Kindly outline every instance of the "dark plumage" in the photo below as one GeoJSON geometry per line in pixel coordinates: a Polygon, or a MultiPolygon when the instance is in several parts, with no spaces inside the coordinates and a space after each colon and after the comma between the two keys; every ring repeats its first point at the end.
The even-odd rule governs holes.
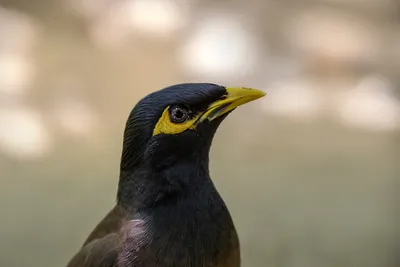
{"type": "Polygon", "coordinates": [[[222,199],[213,184],[209,174],[209,152],[213,137],[219,125],[228,113],[238,106],[263,96],[262,92],[254,89],[236,88],[227,88],[213,84],[180,84],[157,91],[143,98],[133,109],[127,121],[124,136],[117,200],[117,204],[92,232],[84,243],[81,249],[68,263],[68,267],[204,267],[240,267],[240,253],[238,237],[230,215],[222,199]]]}

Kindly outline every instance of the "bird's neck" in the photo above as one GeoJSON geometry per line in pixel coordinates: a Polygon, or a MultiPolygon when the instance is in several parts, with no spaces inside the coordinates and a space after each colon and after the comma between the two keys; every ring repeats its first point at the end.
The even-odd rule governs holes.
{"type": "Polygon", "coordinates": [[[120,205],[129,211],[134,212],[151,208],[169,198],[179,197],[186,194],[196,193],[196,191],[206,187],[212,189],[216,192],[213,184],[209,175],[208,161],[202,161],[188,159],[179,161],[179,163],[174,163],[163,165],[152,165],[151,162],[138,166],[134,170],[122,171],[121,169],[118,189],[117,200],[120,205]]]}

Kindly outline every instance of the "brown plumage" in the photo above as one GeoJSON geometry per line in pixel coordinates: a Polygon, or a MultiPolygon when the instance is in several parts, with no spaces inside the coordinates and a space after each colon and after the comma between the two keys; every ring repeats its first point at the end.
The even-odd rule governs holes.
{"type": "Polygon", "coordinates": [[[70,261],[66,267],[240,267],[240,252],[238,236],[228,210],[210,178],[208,156],[213,137],[219,125],[230,111],[238,106],[263,96],[262,92],[254,89],[238,88],[227,88],[212,84],[180,84],[163,89],[147,96],[138,103],[129,116],[125,130],[119,184],[116,205],[96,227],[88,237],[77,254],[70,261]]]}

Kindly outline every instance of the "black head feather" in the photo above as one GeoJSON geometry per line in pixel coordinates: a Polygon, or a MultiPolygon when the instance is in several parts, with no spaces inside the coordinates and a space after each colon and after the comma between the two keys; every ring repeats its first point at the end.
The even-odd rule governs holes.
{"type": "MultiPolygon", "coordinates": [[[[225,87],[214,84],[198,83],[187,83],[172,86],[165,88],[150,94],[139,101],[130,114],[126,124],[124,136],[123,150],[121,164],[121,171],[128,171],[135,168],[147,158],[152,159],[153,163],[158,160],[158,165],[163,163],[166,164],[168,159],[164,157],[166,152],[170,154],[177,153],[175,158],[182,156],[185,152],[180,149],[183,144],[187,148],[194,149],[204,141],[200,136],[195,137],[195,133],[186,132],[172,136],[168,136],[162,135],[154,137],[152,135],[155,126],[166,107],[176,104],[184,104],[199,112],[204,111],[208,105],[222,97],[226,92],[225,87]]],[[[215,130],[214,127],[207,127],[211,130],[215,130]]],[[[173,160],[173,154],[171,156],[169,160],[173,160]]],[[[204,127],[200,127],[199,132],[204,127]]]]}

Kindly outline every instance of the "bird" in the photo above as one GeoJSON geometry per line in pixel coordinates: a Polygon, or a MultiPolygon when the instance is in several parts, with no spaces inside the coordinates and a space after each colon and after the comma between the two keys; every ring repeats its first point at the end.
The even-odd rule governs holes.
{"type": "Polygon", "coordinates": [[[181,83],[163,88],[153,92],[139,100],[130,113],[126,122],[123,139],[116,204],[91,232],[78,251],[67,263],[67,267],[241,267],[240,244],[237,231],[226,205],[210,177],[209,164],[209,154],[213,139],[221,122],[236,108],[266,95],[263,90],[241,87],[227,87],[212,83],[181,83]]]}

